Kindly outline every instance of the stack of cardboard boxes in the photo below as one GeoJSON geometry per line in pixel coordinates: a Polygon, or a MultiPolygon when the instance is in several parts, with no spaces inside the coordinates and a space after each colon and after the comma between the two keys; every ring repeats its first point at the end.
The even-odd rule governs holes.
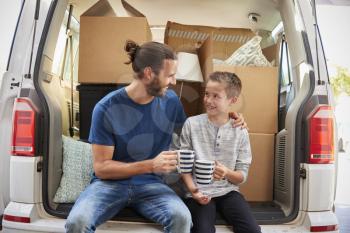
{"type": "MultiPolygon", "coordinates": [[[[213,65],[212,58],[226,59],[237,49],[255,35],[248,29],[217,28],[213,27],[185,25],[171,22],[167,22],[164,41],[177,52],[189,52],[198,54],[204,79],[213,71],[228,71],[235,72],[242,80],[243,88],[241,96],[238,102],[231,111],[243,113],[245,119],[248,124],[253,160],[250,170],[248,180],[240,189],[248,201],[271,201],[273,188],[274,138],[277,131],[278,115],[278,67],[237,67],[225,65],[213,65]]],[[[79,82],[86,85],[97,84],[122,84],[129,83],[133,80],[131,66],[123,63],[129,60],[124,51],[125,40],[131,39],[141,44],[151,40],[151,34],[146,18],[139,13],[140,17],[117,17],[106,0],[101,0],[83,14],[80,19],[79,82]]],[[[182,101],[186,112],[189,116],[199,114],[204,111],[202,101],[204,90],[204,83],[185,83],[183,88],[182,101]]],[[[263,51],[268,60],[276,59],[276,45],[263,51]]],[[[177,84],[175,91],[179,91],[181,85],[177,84]]],[[[80,101],[81,106],[85,104],[80,101]]]]}
{"type": "MultiPolygon", "coordinates": [[[[250,30],[246,29],[220,28],[177,24],[178,23],[168,22],[165,37],[165,43],[169,44],[177,52],[183,51],[197,53],[199,58],[203,75],[206,80],[211,72],[218,71],[227,71],[236,73],[240,78],[242,82],[242,92],[237,103],[232,107],[231,111],[243,113],[245,119],[249,127],[249,133],[253,159],[250,169],[247,182],[241,186],[241,191],[248,201],[272,201],[273,195],[274,151],[274,141],[277,130],[278,118],[278,67],[257,67],[221,65],[213,65],[213,58],[224,60],[228,58],[233,52],[254,36],[250,30]]],[[[276,60],[278,52],[277,45],[263,49],[263,53],[269,61],[276,60]]],[[[197,114],[204,112],[201,99],[203,98],[204,84],[198,91],[198,96],[201,101],[191,103],[193,106],[189,109],[198,109],[197,114]]]]}

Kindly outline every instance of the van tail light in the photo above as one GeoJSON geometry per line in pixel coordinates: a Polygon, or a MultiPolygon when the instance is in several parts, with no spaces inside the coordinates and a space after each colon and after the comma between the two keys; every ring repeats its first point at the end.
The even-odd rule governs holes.
{"type": "Polygon", "coordinates": [[[26,223],[30,223],[30,218],[28,217],[15,216],[11,215],[4,214],[3,219],[7,221],[15,222],[26,223]]]}
{"type": "Polygon", "coordinates": [[[36,119],[37,111],[30,99],[24,98],[16,98],[14,106],[13,122],[12,143],[12,154],[22,156],[35,156],[35,135],[36,119]]]}
{"type": "Polygon", "coordinates": [[[333,109],[329,106],[320,106],[311,116],[309,119],[309,143],[310,147],[309,154],[309,163],[314,164],[326,164],[334,162],[334,116],[333,109]]]}
{"type": "Polygon", "coordinates": [[[338,230],[338,226],[336,225],[327,225],[325,226],[311,226],[310,228],[310,232],[325,232],[334,231],[338,230]]]}

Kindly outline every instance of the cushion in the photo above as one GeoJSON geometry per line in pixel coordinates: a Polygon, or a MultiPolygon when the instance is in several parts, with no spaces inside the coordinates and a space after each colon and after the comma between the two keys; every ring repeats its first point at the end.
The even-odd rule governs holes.
{"type": "Polygon", "coordinates": [[[217,59],[213,59],[213,63],[216,64],[224,64],[236,66],[272,66],[270,63],[263,54],[261,49],[260,44],[262,38],[259,36],[254,36],[254,37],[243,45],[238,49],[228,58],[224,61],[219,60],[217,59]]]}
{"type": "Polygon", "coordinates": [[[77,199],[80,194],[90,182],[93,173],[92,152],[91,145],[88,143],[77,141],[69,137],[62,136],[63,150],[63,174],[60,183],[59,187],[54,198],[54,202],[59,203],[73,203],[77,199]]]}

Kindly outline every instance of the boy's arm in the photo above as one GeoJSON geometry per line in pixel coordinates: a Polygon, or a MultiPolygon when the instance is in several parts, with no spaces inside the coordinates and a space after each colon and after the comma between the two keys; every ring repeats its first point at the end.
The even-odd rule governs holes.
{"type": "Polygon", "coordinates": [[[192,174],[188,174],[190,173],[186,174],[181,174],[181,176],[186,186],[186,187],[191,194],[192,194],[198,191],[198,189],[194,183],[192,178],[192,174]]]}
{"type": "Polygon", "coordinates": [[[240,171],[235,171],[229,168],[217,161],[216,160],[216,164],[214,174],[214,179],[216,180],[220,180],[225,178],[231,183],[235,184],[239,184],[244,181],[244,176],[242,172],[240,171]]]}
{"type": "MultiPolygon", "coordinates": [[[[197,201],[200,205],[205,205],[209,203],[211,199],[209,196],[205,195],[199,191],[192,178],[192,174],[181,174],[181,176],[188,190],[191,194],[193,199],[197,201]]],[[[191,120],[187,119],[183,126],[180,138],[180,145],[181,149],[184,149],[193,150],[192,142],[191,137],[191,128],[190,121],[191,120]]]]}
{"type": "MultiPolygon", "coordinates": [[[[183,127],[182,130],[180,138],[180,148],[183,149],[187,149],[191,150],[193,149],[192,145],[191,136],[191,131],[190,122],[188,118],[185,122],[183,127]]],[[[188,190],[191,194],[196,192],[198,190],[192,179],[192,174],[181,174],[181,176],[188,190]]]]}
{"type": "Polygon", "coordinates": [[[247,130],[244,129],[242,132],[244,134],[240,143],[239,142],[238,155],[236,160],[236,164],[234,169],[231,169],[220,163],[220,162],[216,161],[216,164],[214,172],[214,179],[219,180],[226,178],[228,181],[232,183],[237,185],[245,182],[246,181],[250,163],[251,163],[251,153],[249,140],[249,136],[247,130]]]}
{"type": "Polygon", "coordinates": [[[244,183],[247,179],[249,168],[250,165],[252,160],[251,148],[250,146],[249,135],[247,130],[243,130],[242,133],[244,134],[242,138],[241,142],[239,145],[238,154],[236,162],[235,169],[234,170],[241,173],[243,177],[243,180],[239,183],[244,183]]]}
{"type": "Polygon", "coordinates": [[[201,192],[199,190],[194,183],[191,174],[181,174],[182,178],[187,188],[191,194],[193,199],[197,201],[199,204],[204,205],[208,204],[210,202],[211,198],[210,196],[205,195],[201,192]]]}
{"type": "Polygon", "coordinates": [[[191,132],[190,121],[191,120],[187,119],[184,124],[181,132],[180,141],[180,149],[184,149],[193,150],[192,142],[191,137],[191,132]]]}

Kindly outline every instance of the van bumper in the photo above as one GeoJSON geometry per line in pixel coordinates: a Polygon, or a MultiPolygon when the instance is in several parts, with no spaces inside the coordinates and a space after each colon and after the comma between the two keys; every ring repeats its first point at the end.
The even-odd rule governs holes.
{"type": "MultiPolygon", "coordinates": [[[[3,233],[12,233],[27,232],[36,233],[48,232],[52,233],[65,232],[65,227],[66,220],[47,215],[43,208],[42,204],[27,204],[11,202],[6,208],[4,214],[5,215],[17,216],[30,218],[30,223],[24,223],[12,221],[3,220],[3,233]]],[[[338,223],[333,212],[329,211],[323,212],[300,212],[297,220],[289,224],[273,225],[261,225],[262,233],[299,233],[310,232],[310,225],[322,225],[324,220],[328,219],[327,225],[333,224],[337,225],[338,223]]],[[[108,221],[97,228],[96,232],[101,233],[123,233],[127,232],[150,233],[154,233],[163,232],[162,226],[158,224],[152,223],[126,222],[116,221],[108,221]]],[[[216,232],[221,233],[227,233],[232,232],[232,227],[221,225],[216,225],[216,232]]],[[[340,231],[336,230],[337,231],[328,231],[328,233],[337,233],[340,231]]]]}
{"type": "MultiPolygon", "coordinates": [[[[53,232],[65,232],[64,225],[66,220],[60,219],[41,219],[29,224],[19,223],[6,223],[3,228],[4,233],[19,233],[28,232],[32,233],[53,232]]],[[[98,227],[96,233],[123,233],[127,232],[150,233],[159,233],[163,232],[162,227],[156,224],[134,223],[112,222],[108,222],[98,227]]],[[[262,225],[261,228],[263,233],[303,233],[310,232],[307,228],[303,226],[287,225],[262,225]]],[[[225,226],[216,226],[216,233],[232,233],[232,228],[225,226]]],[[[328,233],[339,233],[339,231],[328,231],[328,233]]]]}

